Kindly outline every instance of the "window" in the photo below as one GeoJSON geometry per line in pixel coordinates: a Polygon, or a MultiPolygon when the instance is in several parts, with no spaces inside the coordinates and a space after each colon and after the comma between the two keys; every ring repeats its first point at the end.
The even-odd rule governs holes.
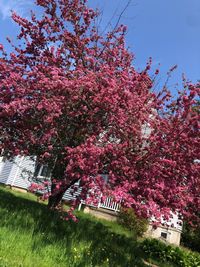
{"type": "Polygon", "coordinates": [[[106,184],[107,182],[108,184],[108,174],[101,174],[102,177],[106,184]]]}
{"type": "Polygon", "coordinates": [[[39,174],[41,166],[40,164],[36,164],[34,175],[34,177],[37,177],[39,174]]]}
{"type": "Polygon", "coordinates": [[[50,168],[49,170],[48,166],[43,166],[42,165],[41,170],[40,176],[45,177],[50,177],[50,168]]]}
{"type": "Polygon", "coordinates": [[[51,172],[47,165],[37,164],[36,165],[34,175],[34,177],[41,178],[50,178],[51,172]]]}
{"type": "Polygon", "coordinates": [[[167,239],[167,233],[165,232],[161,232],[161,238],[166,239],[167,239]]]}

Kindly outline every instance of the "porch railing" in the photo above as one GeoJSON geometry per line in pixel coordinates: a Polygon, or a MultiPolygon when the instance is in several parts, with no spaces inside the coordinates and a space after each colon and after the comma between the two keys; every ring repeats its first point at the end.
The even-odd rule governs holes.
{"type": "MultiPolygon", "coordinates": [[[[112,201],[114,200],[110,197],[107,197],[103,203],[101,202],[100,202],[96,205],[91,204],[87,205],[89,204],[86,205],[91,206],[97,208],[101,208],[111,210],[115,212],[119,212],[120,210],[120,203],[118,202],[112,201]]],[[[79,204],[78,210],[80,210],[83,203],[84,204],[85,204],[84,201],[80,201],[82,202],[79,204]]]]}
{"type": "Polygon", "coordinates": [[[120,209],[120,203],[113,201],[114,200],[110,197],[107,197],[104,202],[99,204],[99,207],[102,208],[103,208],[115,211],[116,212],[118,212],[120,209]]]}

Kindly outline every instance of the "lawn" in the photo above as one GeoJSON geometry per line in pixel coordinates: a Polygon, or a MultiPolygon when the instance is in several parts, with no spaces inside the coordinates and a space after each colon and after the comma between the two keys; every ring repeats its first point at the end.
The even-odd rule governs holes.
{"type": "MultiPolygon", "coordinates": [[[[50,212],[47,208],[45,204],[36,202],[36,197],[30,194],[19,193],[2,187],[0,187],[0,267],[54,267],[58,266],[73,267],[131,267],[150,266],[144,264],[143,260],[145,257],[132,233],[126,230],[116,223],[99,220],[82,212],[77,212],[78,222],[65,221],[61,220],[59,215],[55,212],[50,212]]],[[[159,266],[173,266],[171,265],[159,264],[159,266]]]]}

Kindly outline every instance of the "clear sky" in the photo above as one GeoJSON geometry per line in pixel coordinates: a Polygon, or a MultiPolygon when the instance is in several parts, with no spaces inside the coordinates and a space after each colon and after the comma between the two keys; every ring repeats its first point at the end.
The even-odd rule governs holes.
{"type": "MultiPolygon", "coordinates": [[[[172,91],[175,83],[181,83],[181,76],[183,72],[188,79],[194,82],[200,79],[200,0],[132,0],[122,17],[121,22],[128,26],[127,44],[135,56],[134,66],[138,69],[142,69],[145,65],[150,55],[153,59],[153,67],[156,68],[160,63],[160,85],[166,79],[166,73],[171,66],[177,64],[178,68],[174,74],[170,84],[172,91]]],[[[9,14],[9,9],[15,10],[24,16],[28,16],[28,10],[33,8],[34,0],[0,0],[0,43],[5,44],[5,37],[8,36],[14,37],[17,31],[16,25],[10,21],[9,14]]],[[[124,8],[129,0],[89,0],[89,5],[93,7],[98,7],[102,12],[101,28],[104,29],[110,22],[113,26],[124,8]]]]}

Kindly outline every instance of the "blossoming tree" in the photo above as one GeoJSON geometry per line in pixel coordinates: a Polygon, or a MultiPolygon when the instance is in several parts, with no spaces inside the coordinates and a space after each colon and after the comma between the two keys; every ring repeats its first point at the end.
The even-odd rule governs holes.
{"type": "Polygon", "coordinates": [[[200,188],[199,165],[195,160],[200,158],[199,116],[192,107],[199,92],[199,86],[187,85],[187,90],[179,94],[177,101],[170,101],[170,94],[163,92],[157,95],[151,91],[153,83],[148,74],[150,64],[139,74],[132,65],[133,55],[125,48],[125,26],[119,26],[101,37],[95,25],[95,21],[99,13],[89,8],[85,0],[36,0],[37,5],[43,10],[42,16],[38,16],[32,12],[30,20],[13,13],[12,18],[20,27],[18,46],[9,40],[13,48],[11,53],[7,54],[4,47],[0,44],[0,148],[3,155],[8,158],[20,155],[37,157],[37,161],[51,167],[51,194],[47,196],[49,200],[49,207],[54,208],[58,206],[66,189],[80,181],[82,188],[81,199],[89,198],[92,202],[102,193],[111,195],[117,200],[123,200],[123,205],[134,208],[138,215],[158,218],[162,215],[169,216],[171,211],[177,212],[186,218],[195,219],[195,215],[200,206],[200,188]],[[108,184],[102,178],[102,174],[108,174],[108,184]]]}

